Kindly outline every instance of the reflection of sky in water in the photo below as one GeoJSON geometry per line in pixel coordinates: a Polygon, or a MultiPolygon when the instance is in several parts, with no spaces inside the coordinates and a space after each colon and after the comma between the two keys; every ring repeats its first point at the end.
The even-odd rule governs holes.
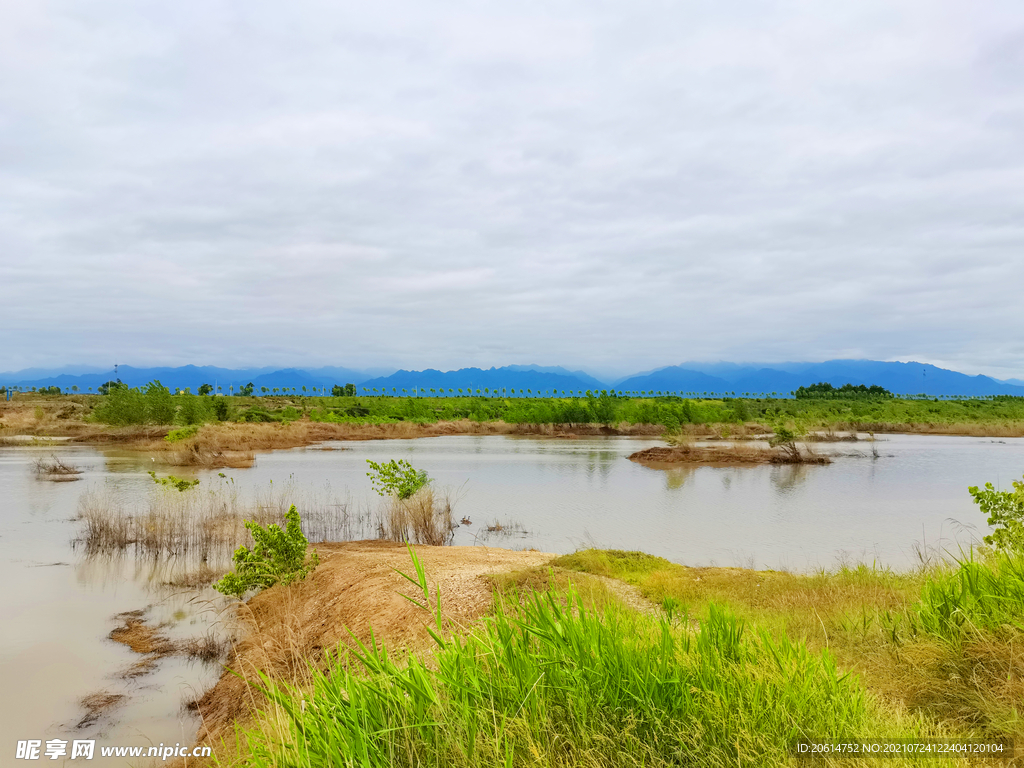
{"type": "MultiPolygon", "coordinates": [[[[975,438],[891,436],[876,444],[882,457],[873,461],[868,443],[814,446],[818,451],[846,453],[829,466],[680,467],[657,471],[625,460],[627,454],[660,442],[617,438],[567,440],[493,437],[457,437],[334,444],[343,450],[297,449],[259,455],[253,469],[197,472],[204,493],[220,487],[245,499],[268,492],[319,512],[330,526],[333,504],[344,504],[362,536],[373,529],[371,520],[381,501],[371,490],[365,460],[407,459],[459,496],[455,518],[470,517],[473,525],[458,527],[455,542],[565,552],[584,546],[641,550],[684,563],[808,569],[833,566],[841,559],[909,567],[915,562],[914,543],[952,546],[954,536],[965,542],[984,521],[965,489],[988,480],[1003,488],[1024,472],[1024,440],[993,441],[975,438]],[[505,530],[486,532],[496,522],[505,530]]],[[[170,621],[172,635],[202,634],[219,621],[214,592],[199,596],[160,587],[190,562],[129,557],[84,558],[68,544],[79,528],[74,519],[79,497],[86,488],[102,487],[136,505],[154,488],[147,471],[185,475],[187,470],[163,467],[146,456],[63,445],[57,449],[0,448],[0,578],[17,588],[4,591],[5,642],[0,651],[0,672],[10,690],[32,691],[31,696],[7,697],[0,707],[0,741],[50,737],[81,715],[74,701],[100,689],[117,691],[121,683],[110,676],[139,657],[105,639],[115,613],[148,606],[155,621],[170,621]],[[35,480],[30,469],[35,457],[56,452],[86,470],[82,481],[57,484],[35,480]]],[[[188,741],[195,724],[179,721],[179,705],[189,689],[211,676],[182,662],[166,661],[157,674],[142,679],[120,724],[107,729],[108,742],[188,741]]]]}

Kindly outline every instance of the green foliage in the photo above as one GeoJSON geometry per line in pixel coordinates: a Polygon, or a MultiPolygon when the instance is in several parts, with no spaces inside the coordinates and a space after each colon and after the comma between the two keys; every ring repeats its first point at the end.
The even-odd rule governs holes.
{"type": "Polygon", "coordinates": [[[877,385],[866,386],[862,384],[855,386],[849,383],[845,384],[838,388],[833,387],[829,382],[821,382],[812,385],[799,387],[794,394],[797,399],[812,398],[893,398],[893,393],[877,385]]]}
{"type": "Polygon", "coordinates": [[[797,432],[781,425],[775,427],[773,436],[769,439],[769,444],[774,447],[784,445],[788,445],[794,443],[798,436],[797,432]]]}
{"type": "Polygon", "coordinates": [[[207,384],[209,383],[205,383],[200,385],[197,391],[199,396],[205,396],[210,395],[213,391],[213,385],[207,384]]]}
{"type": "Polygon", "coordinates": [[[173,475],[169,475],[165,478],[158,477],[154,471],[147,472],[156,484],[174,488],[180,492],[189,490],[197,486],[201,481],[197,479],[192,480],[180,478],[173,475]]]}
{"type": "Polygon", "coordinates": [[[913,634],[923,632],[957,643],[969,637],[979,637],[984,633],[998,634],[1024,631],[1024,554],[1017,552],[1001,552],[983,560],[976,559],[973,553],[957,561],[955,567],[932,576],[923,585],[920,600],[908,615],[909,630],[913,634]]]}
{"type": "Polygon", "coordinates": [[[247,383],[249,384],[244,385],[239,388],[239,395],[249,397],[253,396],[254,390],[254,386],[252,382],[247,383]]]}
{"type": "Polygon", "coordinates": [[[168,388],[163,386],[159,380],[154,380],[147,385],[144,390],[144,397],[146,414],[145,418],[148,423],[161,424],[173,424],[177,407],[168,388]]]}
{"type": "Polygon", "coordinates": [[[180,407],[177,416],[177,421],[182,424],[187,425],[203,424],[211,419],[210,398],[196,396],[187,391],[183,394],[178,396],[180,407]]]}
{"type": "Polygon", "coordinates": [[[163,438],[168,442],[178,442],[193,437],[198,434],[200,427],[199,425],[191,425],[181,428],[172,430],[163,438]]]}
{"type": "Polygon", "coordinates": [[[349,383],[343,387],[339,385],[332,386],[332,396],[336,397],[340,397],[344,396],[348,397],[352,397],[356,395],[356,385],[349,383]]]}
{"type": "Polygon", "coordinates": [[[212,402],[212,409],[214,417],[219,421],[227,421],[230,417],[230,411],[228,401],[222,397],[215,397],[212,402]]]}
{"type": "Polygon", "coordinates": [[[137,389],[128,387],[118,382],[108,382],[105,402],[95,412],[97,420],[117,426],[125,426],[148,423],[144,394],[137,389]]]}
{"type": "Polygon", "coordinates": [[[982,513],[988,517],[987,524],[995,528],[992,534],[984,537],[984,541],[1000,550],[1011,550],[1024,551],[1024,482],[1012,481],[1013,491],[997,491],[991,483],[986,483],[983,489],[973,486],[968,489],[976,504],[980,506],[982,513]]]}
{"type": "Polygon", "coordinates": [[[223,594],[241,599],[246,592],[255,588],[267,588],[279,583],[286,585],[302,579],[319,564],[317,552],[308,552],[308,541],[301,529],[301,521],[296,508],[293,504],[285,515],[286,527],[282,530],[277,524],[271,524],[265,528],[253,521],[246,521],[245,525],[255,542],[252,548],[242,546],[232,555],[235,569],[212,586],[223,594]]]}
{"type": "Polygon", "coordinates": [[[373,488],[381,497],[396,496],[400,499],[408,499],[430,482],[426,472],[421,470],[417,472],[407,460],[393,460],[383,464],[367,459],[372,471],[365,474],[370,477],[373,488]]]}
{"type": "Polygon", "coordinates": [[[791,741],[802,736],[837,739],[866,732],[893,735],[893,726],[872,721],[865,692],[855,677],[839,674],[829,653],[811,653],[804,645],[750,630],[736,617],[714,605],[701,618],[701,629],[613,607],[595,612],[573,590],[516,595],[502,603],[469,636],[442,637],[440,601],[433,601],[419,565],[411,582],[423,588],[423,600],[412,600],[432,615],[437,648],[428,665],[415,653],[402,662],[376,641],[358,643],[353,655],[362,670],[343,664],[312,672],[312,685],[291,692],[263,677],[267,697],[286,713],[289,732],[283,742],[268,720],[268,732],[246,734],[251,766],[327,765],[378,768],[397,766],[592,766],[786,765],[791,741]]]}
{"type": "Polygon", "coordinates": [[[280,417],[267,411],[266,409],[258,407],[252,407],[242,412],[238,418],[238,422],[257,423],[265,423],[281,421],[280,417]]]}

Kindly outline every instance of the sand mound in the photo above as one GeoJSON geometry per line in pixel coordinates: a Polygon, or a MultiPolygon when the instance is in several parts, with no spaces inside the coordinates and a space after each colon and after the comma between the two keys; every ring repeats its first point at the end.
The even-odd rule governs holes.
{"type": "MultiPolygon", "coordinates": [[[[430,617],[401,596],[401,592],[415,597],[415,586],[402,578],[394,569],[413,574],[413,567],[404,544],[376,541],[315,545],[321,563],[306,580],[286,588],[276,587],[260,593],[238,609],[238,618],[247,630],[225,666],[237,674],[225,673],[216,685],[192,704],[204,722],[197,741],[216,742],[232,733],[235,719],[244,716],[262,702],[258,693],[246,680],[259,681],[256,672],[261,670],[276,679],[301,683],[308,674],[308,664],[320,664],[342,644],[352,645],[348,630],[365,643],[372,634],[390,647],[416,648],[429,644],[425,627],[430,617]]],[[[491,590],[483,575],[535,566],[549,561],[554,555],[480,547],[422,547],[415,548],[432,585],[439,586],[445,619],[455,623],[469,622],[486,612],[491,604],[491,590]]]]}

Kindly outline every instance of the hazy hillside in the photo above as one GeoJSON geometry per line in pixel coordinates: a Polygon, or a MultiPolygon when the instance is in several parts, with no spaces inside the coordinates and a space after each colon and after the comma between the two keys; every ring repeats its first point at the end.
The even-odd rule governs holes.
{"type": "MultiPolygon", "coordinates": [[[[750,364],[689,362],[629,376],[609,385],[591,374],[555,366],[515,365],[489,369],[465,368],[454,371],[362,371],[343,367],[231,369],[209,366],[151,367],[119,366],[117,377],[128,386],[142,386],[155,379],[173,389],[191,388],[194,392],[203,384],[211,384],[227,394],[250,382],[256,390],[282,388],[330,393],[332,386],[352,383],[363,389],[398,393],[435,390],[529,390],[531,394],[611,389],[626,391],[752,395],[773,394],[785,396],[800,386],[825,381],[838,387],[844,384],[880,385],[896,394],[921,394],[951,396],[975,396],[1005,394],[1024,396],[1024,380],[1001,381],[985,376],[972,376],[926,364],[853,360],[833,360],[817,363],[750,364]]],[[[36,369],[0,374],[0,384],[26,389],[56,386],[65,391],[95,392],[101,384],[116,377],[112,369],[102,371],[81,367],[66,367],[53,369],[36,369]]]]}

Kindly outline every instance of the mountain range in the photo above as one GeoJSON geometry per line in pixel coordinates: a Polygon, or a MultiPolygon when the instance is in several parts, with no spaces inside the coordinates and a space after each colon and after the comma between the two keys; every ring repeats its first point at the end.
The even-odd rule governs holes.
{"type": "Polygon", "coordinates": [[[833,360],[824,362],[756,364],[686,362],[609,381],[588,374],[556,366],[516,365],[485,369],[467,368],[451,371],[429,369],[418,371],[359,370],[345,367],[232,369],[209,366],[153,367],[118,366],[117,370],[83,366],[48,369],[37,368],[0,374],[0,385],[26,389],[56,386],[63,390],[94,391],[103,383],[116,378],[133,388],[157,379],[173,390],[189,387],[195,392],[201,384],[208,383],[227,393],[251,382],[256,390],[292,387],[309,392],[329,392],[334,385],[355,384],[361,392],[382,391],[391,394],[453,390],[528,390],[533,393],[576,392],[605,389],[720,395],[773,394],[784,397],[799,387],[823,381],[838,387],[847,384],[879,385],[897,394],[926,394],[930,396],[973,396],[1002,394],[1024,396],[1024,379],[999,380],[983,375],[973,376],[923,363],[861,360],[833,360]]]}

